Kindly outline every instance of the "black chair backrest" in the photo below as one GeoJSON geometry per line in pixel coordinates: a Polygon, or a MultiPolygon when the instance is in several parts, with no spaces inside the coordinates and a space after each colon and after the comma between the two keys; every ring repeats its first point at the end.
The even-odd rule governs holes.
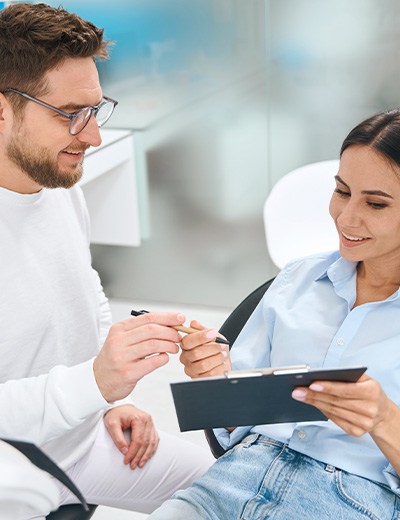
{"type": "MultiPolygon", "coordinates": [[[[273,282],[274,278],[264,283],[247,296],[231,313],[220,328],[220,332],[229,342],[231,347],[236,340],[239,334],[247,322],[249,318],[267,290],[273,282]]],[[[216,459],[226,452],[218,442],[214,434],[213,430],[209,429],[204,432],[213,455],[216,459]]]]}
{"type": "Polygon", "coordinates": [[[9,444],[18,450],[36,466],[42,470],[47,472],[69,489],[81,502],[81,504],[61,506],[58,510],[51,513],[45,518],[49,520],[87,520],[91,518],[96,508],[95,504],[88,506],[83,496],[79,490],[64,471],[36,445],[31,443],[18,440],[3,438],[2,441],[9,444]]]}
{"type": "Polygon", "coordinates": [[[66,505],[62,506],[57,510],[49,514],[46,518],[46,520],[87,520],[91,518],[94,513],[97,506],[95,505],[89,505],[89,511],[85,511],[80,504],[74,504],[70,505],[66,505]]]}
{"type": "Polygon", "coordinates": [[[273,282],[274,278],[272,278],[257,288],[244,299],[231,313],[220,328],[220,332],[229,342],[231,346],[233,345],[244,326],[262,298],[266,291],[273,282]]]}

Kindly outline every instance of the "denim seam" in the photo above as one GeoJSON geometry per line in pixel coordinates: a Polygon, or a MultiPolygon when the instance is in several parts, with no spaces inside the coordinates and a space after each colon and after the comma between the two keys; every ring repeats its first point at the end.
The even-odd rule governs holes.
{"type": "Polygon", "coordinates": [[[366,515],[373,520],[383,520],[378,517],[362,504],[357,501],[346,493],[344,489],[341,477],[342,471],[337,469],[335,476],[337,485],[336,489],[340,498],[346,503],[352,507],[366,515]]]}
{"type": "MultiPolygon", "coordinates": [[[[282,447],[281,451],[277,455],[270,464],[267,471],[262,480],[258,490],[256,494],[252,498],[247,501],[240,517],[240,520],[244,520],[244,515],[248,509],[249,505],[259,498],[264,498],[264,494],[260,491],[265,488],[265,483],[269,476],[273,468],[278,460],[284,452],[287,452],[288,447],[280,443],[282,447]]],[[[291,481],[291,479],[285,478],[281,486],[277,491],[276,495],[276,499],[273,503],[265,505],[264,510],[268,508],[269,505],[269,510],[272,511],[278,506],[282,498],[282,497],[291,481]]]]}
{"type": "Polygon", "coordinates": [[[257,443],[273,447],[280,448],[284,449],[287,445],[286,445],[279,441],[277,441],[261,434],[259,434],[259,438],[257,439],[257,443]]]}

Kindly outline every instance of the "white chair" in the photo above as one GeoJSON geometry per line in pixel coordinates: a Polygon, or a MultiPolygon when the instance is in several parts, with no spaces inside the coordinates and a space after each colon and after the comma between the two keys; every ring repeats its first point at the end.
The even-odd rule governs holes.
{"type": "Polygon", "coordinates": [[[281,268],[290,260],[316,253],[338,249],[339,243],[336,228],[329,214],[329,202],[335,186],[334,176],[338,173],[339,160],[329,160],[309,164],[294,170],[285,175],[275,184],[264,205],[264,221],[267,244],[270,256],[275,265],[281,268]]]}

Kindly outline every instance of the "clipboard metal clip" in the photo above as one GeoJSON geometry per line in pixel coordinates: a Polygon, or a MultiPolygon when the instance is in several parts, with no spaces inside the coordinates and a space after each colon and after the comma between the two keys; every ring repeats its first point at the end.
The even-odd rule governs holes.
{"type": "Polygon", "coordinates": [[[248,377],[257,377],[267,375],[280,375],[300,373],[304,373],[309,372],[310,366],[305,364],[303,365],[297,365],[278,367],[260,368],[256,369],[242,370],[238,370],[226,371],[224,375],[226,379],[234,379],[248,377]]]}

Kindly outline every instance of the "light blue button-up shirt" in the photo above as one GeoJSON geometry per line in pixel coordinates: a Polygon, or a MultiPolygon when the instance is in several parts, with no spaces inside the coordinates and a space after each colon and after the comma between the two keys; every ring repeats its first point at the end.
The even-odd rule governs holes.
{"type": "MultiPolygon", "coordinates": [[[[356,263],[345,260],[336,252],[315,255],[289,263],[279,274],[239,335],[231,351],[232,366],[236,369],[306,364],[313,368],[326,368],[368,366],[367,373],[379,382],[389,398],[400,405],[400,300],[398,291],[383,301],[367,303],[352,309],[356,298],[356,263]]],[[[390,485],[399,494],[400,479],[368,433],[355,438],[348,435],[331,421],[310,422],[239,427],[230,434],[224,428],[215,430],[219,442],[226,449],[232,446],[248,433],[259,433],[287,444],[291,448],[318,460],[363,477],[390,485]]]]}

